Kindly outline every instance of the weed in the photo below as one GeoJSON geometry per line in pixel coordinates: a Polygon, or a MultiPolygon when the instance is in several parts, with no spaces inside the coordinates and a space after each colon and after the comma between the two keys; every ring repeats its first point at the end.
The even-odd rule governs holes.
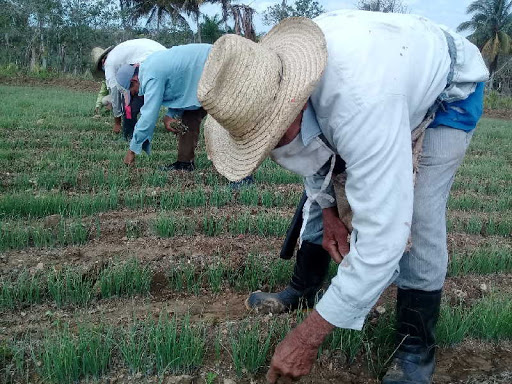
{"type": "Polygon", "coordinates": [[[273,328],[271,324],[268,330],[262,331],[259,321],[253,325],[244,320],[236,330],[231,329],[230,336],[231,353],[235,370],[238,376],[242,376],[245,371],[251,374],[257,373],[260,369],[264,367],[268,358],[273,334],[273,328]]]}
{"type": "Polygon", "coordinates": [[[46,380],[56,383],[72,383],[76,382],[81,378],[93,377],[94,378],[98,377],[106,372],[109,366],[114,344],[113,333],[112,329],[96,329],[84,327],[80,328],[76,336],[72,334],[68,327],[64,327],[62,330],[45,336],[40,347],[32,355],[35,361],[37,369],[46,380]]]}
{"type": "Polygon", "coordinates": [[[98,281],[101,293],[101,297],[105,298],[115,296],[129,296],[137,294],[148,295],[150,288],[152,275],[149,268],[141,266],[140,262],[135,258],[133,258],[123,264],[115,263],[112,264],[101,272],[98,281]]]}
{"type": "Polygon", "coordinates": [[[42,298],[42,283],[40,275],[32,275],[26,270],[19,274],[15,281],[0,281],[0,308],[8,308],[13,309],[20,306],[30,305],[40,303],[42,298]]]}
{"type": "Polygon", "coordinates": [[[60,307],[70,304],[82,306],[87,305],[93,297],[93,287],[94,283],[90,277],[70,268],[64,268],[58,271],[56,270],[52,271],[47,274],[47,280],[48,294],[56,303],[60,307]]]}

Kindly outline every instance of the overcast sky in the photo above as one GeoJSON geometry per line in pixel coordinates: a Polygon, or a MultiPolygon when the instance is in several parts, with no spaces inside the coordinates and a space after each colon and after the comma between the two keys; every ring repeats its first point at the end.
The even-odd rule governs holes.
{"type": "MultiPolygon", "coordinates": [[[[467,6],[474,0],[403,0],[403,3],[407,5],[411,13],[422,15],[434,21],[439,24],[442,24],[454,29],[462,22],[469,19],[465,12],[467,6]]],[[[246,0],[244,1],[232,1],[235,3],[241,3],[249,5],[259,13],[255,15],[255,27],[257,33],[268,31],[269,27],[262,24],[262,14],[269,6],[277,4],[282,0],[246,0]]],[[[316,0],[328,11],[339,9],[353,9],[358,1],[356,0],[316,0]]],[[[210,15],[221,14],[220,6],[208,4],[201,6],[201,12],[210,15]]],[[[296,0],[288,0],[288,4],[293,4],[296,0]]]]}

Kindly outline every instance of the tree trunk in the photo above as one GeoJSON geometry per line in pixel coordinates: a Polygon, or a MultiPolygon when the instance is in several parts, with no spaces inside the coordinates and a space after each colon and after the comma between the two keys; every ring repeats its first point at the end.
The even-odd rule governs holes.
{"type": "Polygon", "coordinates": [[[35,71],[36,69],[36,67],[37,55],[35,46],[32,45],[31,50],[30,67],[30,71],[35,71]]]}
{"type": "Polygon", "coordinates": [[[201,37],[201,33],[200,20],[199,22],[200,15],[198,10],[198,13],[196,15],[197,33],[198,37],[198,42],[200,43],[202,42],[201,37]]]}
{"type": "Polygon", "coordinates": [[[489,66],[490,80],[489,79],[490,88],[491,90],[495,89],[494,86],[494,75],[497,69],[498,64],[499,54],[497,54],[490,64],[489,66]]]}

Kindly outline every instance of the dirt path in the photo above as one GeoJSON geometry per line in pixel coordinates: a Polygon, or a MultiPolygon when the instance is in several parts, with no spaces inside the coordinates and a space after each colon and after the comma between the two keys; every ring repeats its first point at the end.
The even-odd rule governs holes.
{"type": "Polygon", "coordinates": [[[0,76],[0,85],[19,86],[28,87],[26,86],[48,87],[56,87],[70,89],[77,91],[90,92],[98,92],[100,88],[100,82],[94,80],[90,80],[68,77],[59,77],[44,79],[37,78],[22,75],[14,77],[0,76]]]}

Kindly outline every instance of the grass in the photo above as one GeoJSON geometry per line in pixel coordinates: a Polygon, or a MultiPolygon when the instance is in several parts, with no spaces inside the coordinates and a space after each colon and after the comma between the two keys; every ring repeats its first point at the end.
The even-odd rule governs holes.
{"type": "Polygon", "coordinates": [[[448,268],[448,274],[451,276],[460,276],[470,274],[479,274],[508,273],[512,272],[512,247],[499,246],[492,244],[484,244],[483,246],[467,251],[457,251],[451,254],[450,262],[448,268]]]}
{"type": "Polygon", "coordinates": [[[264,212],[256,215],[252,215],[244,213],[238,215],[227,220],[225,217],[217,217],[207,213],[201,214],[199,218],[194,218],[181,215],[162,213],[153,223],[153,228],[156,234],[162,237],[172,237],[182,235],[191,235],[195,233],[202,233],[208,236],[216,236],[227,232],[235,235],[246,234],[251,234],[263,236],[284,236],[289,225],[289,218],[276,213],[268,212],[264,212]]]}
{"type": "Polygon", "coordinates": [[[93,289],[94,283],[91,277],[85,275],[78,270],[67,267],[61,270],[54,270],[47,274],[47,287],[49,297],[60,307],[67,305],[71,305],[86,306],[93,298],[93,289]]]}
{"type": "Polygon", "coordinates": [[[149,373],[154,372],[161,374],[166,372],[179,373],[189,373],[202,364],[205,350],[204,327],[200,325],[191,325],[190,320],[186,317],[179,321],[174,317],[170,318],[166,315],[162,315],[157,321],[151,320],[143,322],[135,322],[126,330],[121,332],[119,347],[124,364],[133,372],[149,373]]]}
{"type": "Polygon", "coordinates": [[[27,271],[22,271],[13,282],[5,280],[0,282],[0,309],[6,308],[13,309],[18,307],[22,307],[40,303],[42,299],[42,286],[43,284],[39,275],[32,275],[27,271]]]}
{"type": "Polygon", "coordinates": [[[267,360],[272,343],[273,331],[272,324],[264,331],[260,323],[251,324],[247,321],[241,323],[239,327],[230,331],[230,342],[232,361],[237,375],[241,377],[244,373],[255,374],[263,367],[267,360]]]}
{"type": "Polygon", "coordinates": [[[47,228],[42,224],[38,224],[34,226],[27,226],[17,222],[15,225],[0,222],[0,251],[12,249],[21,249],[29,247],[44,248],[80,244],[84,244],[89,238],[88,230],[81,221],[69,222],[67,223],[62,221],[54,228],[47,228]]]}
{"type": "Polygon", "coordinates": [[[100,273],[97,283],[99,285],[102,299],[114,296],[120,297],[123,296],[145,295],[149,294],[151,283],[152,273],[147,266],[142,266],[136,258],[133,258],[124,263],[112,263],[100,273]]]}
{"type": "Polygon", "coordinates": [[[510,300],[510,295],[503,295],[496,292],[486,297],[479,300],[470,308],[461,304],[455,307],[448,305],[443,306],[441,312],[440,320],[436,330],[437,342],[441,345],[445,346],[452,345],[461,341],[466,338],[471,338],[496,341],[512,339],[512,303],[510,300]]]}
{"type": "MultiPolygon", "coordinates": [[[[113,230],[137,246],[141,238],[151,237],[151,242],[179,236],[194,249],[197,237],[222,237],[222,255],[218,249],[204,250],[205,259],[180,257],[167,271],[169,290],[187,302],[212,293],[216,299],[229,292],[244,294],[255,289],[278,290],[288,284],[294,263],[277,259],[277,251],[268,238],[282,237],[302,192],[301,179],[267,159],[255,173],[256,185],[236,191],[230,190],[227,180],[213,170],[201,139],[196,158],[196,171],[190,174],[172,174],[160,171],[157,166],[173,162],[177,154],[175,137],[165,133],[161,123],[157,124],[152,156],[138,155],[135,170],[121,164],[128,144],[110,132],[111,118],[91,119],[95,95],[60,89],[0,86],[0,91],[10,95],[0,106],[0,250],[6,254],[6,271],[20,251],[46,256],[46,251],[31,248],[54,248],[51,253],[62,254],[61,246],[104,246],[113,230]],[[261,243],[255,253],[237,248],[245,235],[254,235],[261,243]],[[47,224],[51,215],[59,215],[57,223],[47,224]]],[[[303,312],[271,318],[250,317],[240,322],[202,322],[196,317],[178,317],[165,309],[157,319],[146,313],[114,329],[104,324],[93,326],[87,317],[77,326],[76,319],[69,319],[69,324],[50,323],[46,334],[30,333],[20,339],[0,339],[0,382],[32,382],[35,375],[45,382],[107,381],[106,375],[126,369],[134,375],[197,374],[207,369],[206,382],[222,381],[224,368],[231,367],[242,380],[260,380],[275,346],[293,326],[306,316],[303,312]]],[[[449,232],[457,238],[475,240],[465,244],[459,241],[451,252],[449,276],[510,273],[512,269],[510,239],[512,228],[512,132],[510,122],[483,118],[454,182],[447,213],[449,232]]],[[[134,258],[123,260],[119,256],[100,268],[85,270],[82,265],[62,266],[43,260],[51,269],[0,273],[0,312],[16,311],[43,303],[83,314],[106,298],[142,297],[148,302],[152,273],[150,266],[134,258]]],[[[444,304],[437,332],[440,345],[449,346],[468,338],[496,341],[512,339],[510,293],[492,293],[473,303],[444,304]]],[[[366,364],[369,371],[378,377],[393,351],[393,310],[369,320],[362,332],[335,329],[321,347],[321,356],[366,364]]],[[[506,108],[509,102],[488,94],[486,101],[488,108],[506,108]]],[[[121,305],[125,301],[113,299],[108,305],[121,305]]],[[[336,274],[336,265],[331,263],[329,276],[336,274]]]]}
{"type": "MultiPolygon", "coordinates": [[[[133,320],[129,325],[114,328],[104,324],[93,326],[84,323],[73,329],[67,324],[60,324],[53,332],[47,332],[41,340],[37,340],[38,335],[28,335],[22,344],[14,342],[0,344],[0,361],[4,367],[13,367],[21,377],[31,368],[24,365],[25,356],[30,356],[35,369],[48,382],[69,383],[88,378],[100,377],[121,364],[132,372],[147,375],[169,373],[177,375],[194,372],[204,364],[207,354],[216,360],[228,357],[238,377],[253,377],[267,367],[273,348],[287,333],[294,323],[300,323],[306,315],[302,312],[265,321],[260,317],[246,319],[238,323],[231,323],[226,334],[221,326],[206,326],[202,323],[192,322],[189,316],[179,318],[168,315],[164,310],[158,319],[133,320]],[[206,338],[207,329],[213,337],[206,338]]],[[[467,337],[491,341],[512,340],[512,303],[510,295],[492,291],[488,296],[474,302],[471,306],[443,304],[436,332],[438,345],[449,346],[458,343],[467,337]]],[[[388,309],[385,313],[367,322],[362,331],[356,331],[337,329],[326,338],[319,352],[323,355],[344,355],[349,363],[362,356],[375,376],[379,375],[388,362],[394,347],[394,312],[388,309]]]]}
{"type": "Polygon", "coordinates": [[[56,383],[74,383],[83,378],[96,378],[104,374],[109,367],[114,346],[113,329],[109,327],[96,329],[88,327],[80,328],[77,335],[73,334],[68,327],[64,327],[61,331],[49,334],[44,337],[41,346],[31,353],[35,362],[35,364],[41,376],[49,382],[56,383]]]}

